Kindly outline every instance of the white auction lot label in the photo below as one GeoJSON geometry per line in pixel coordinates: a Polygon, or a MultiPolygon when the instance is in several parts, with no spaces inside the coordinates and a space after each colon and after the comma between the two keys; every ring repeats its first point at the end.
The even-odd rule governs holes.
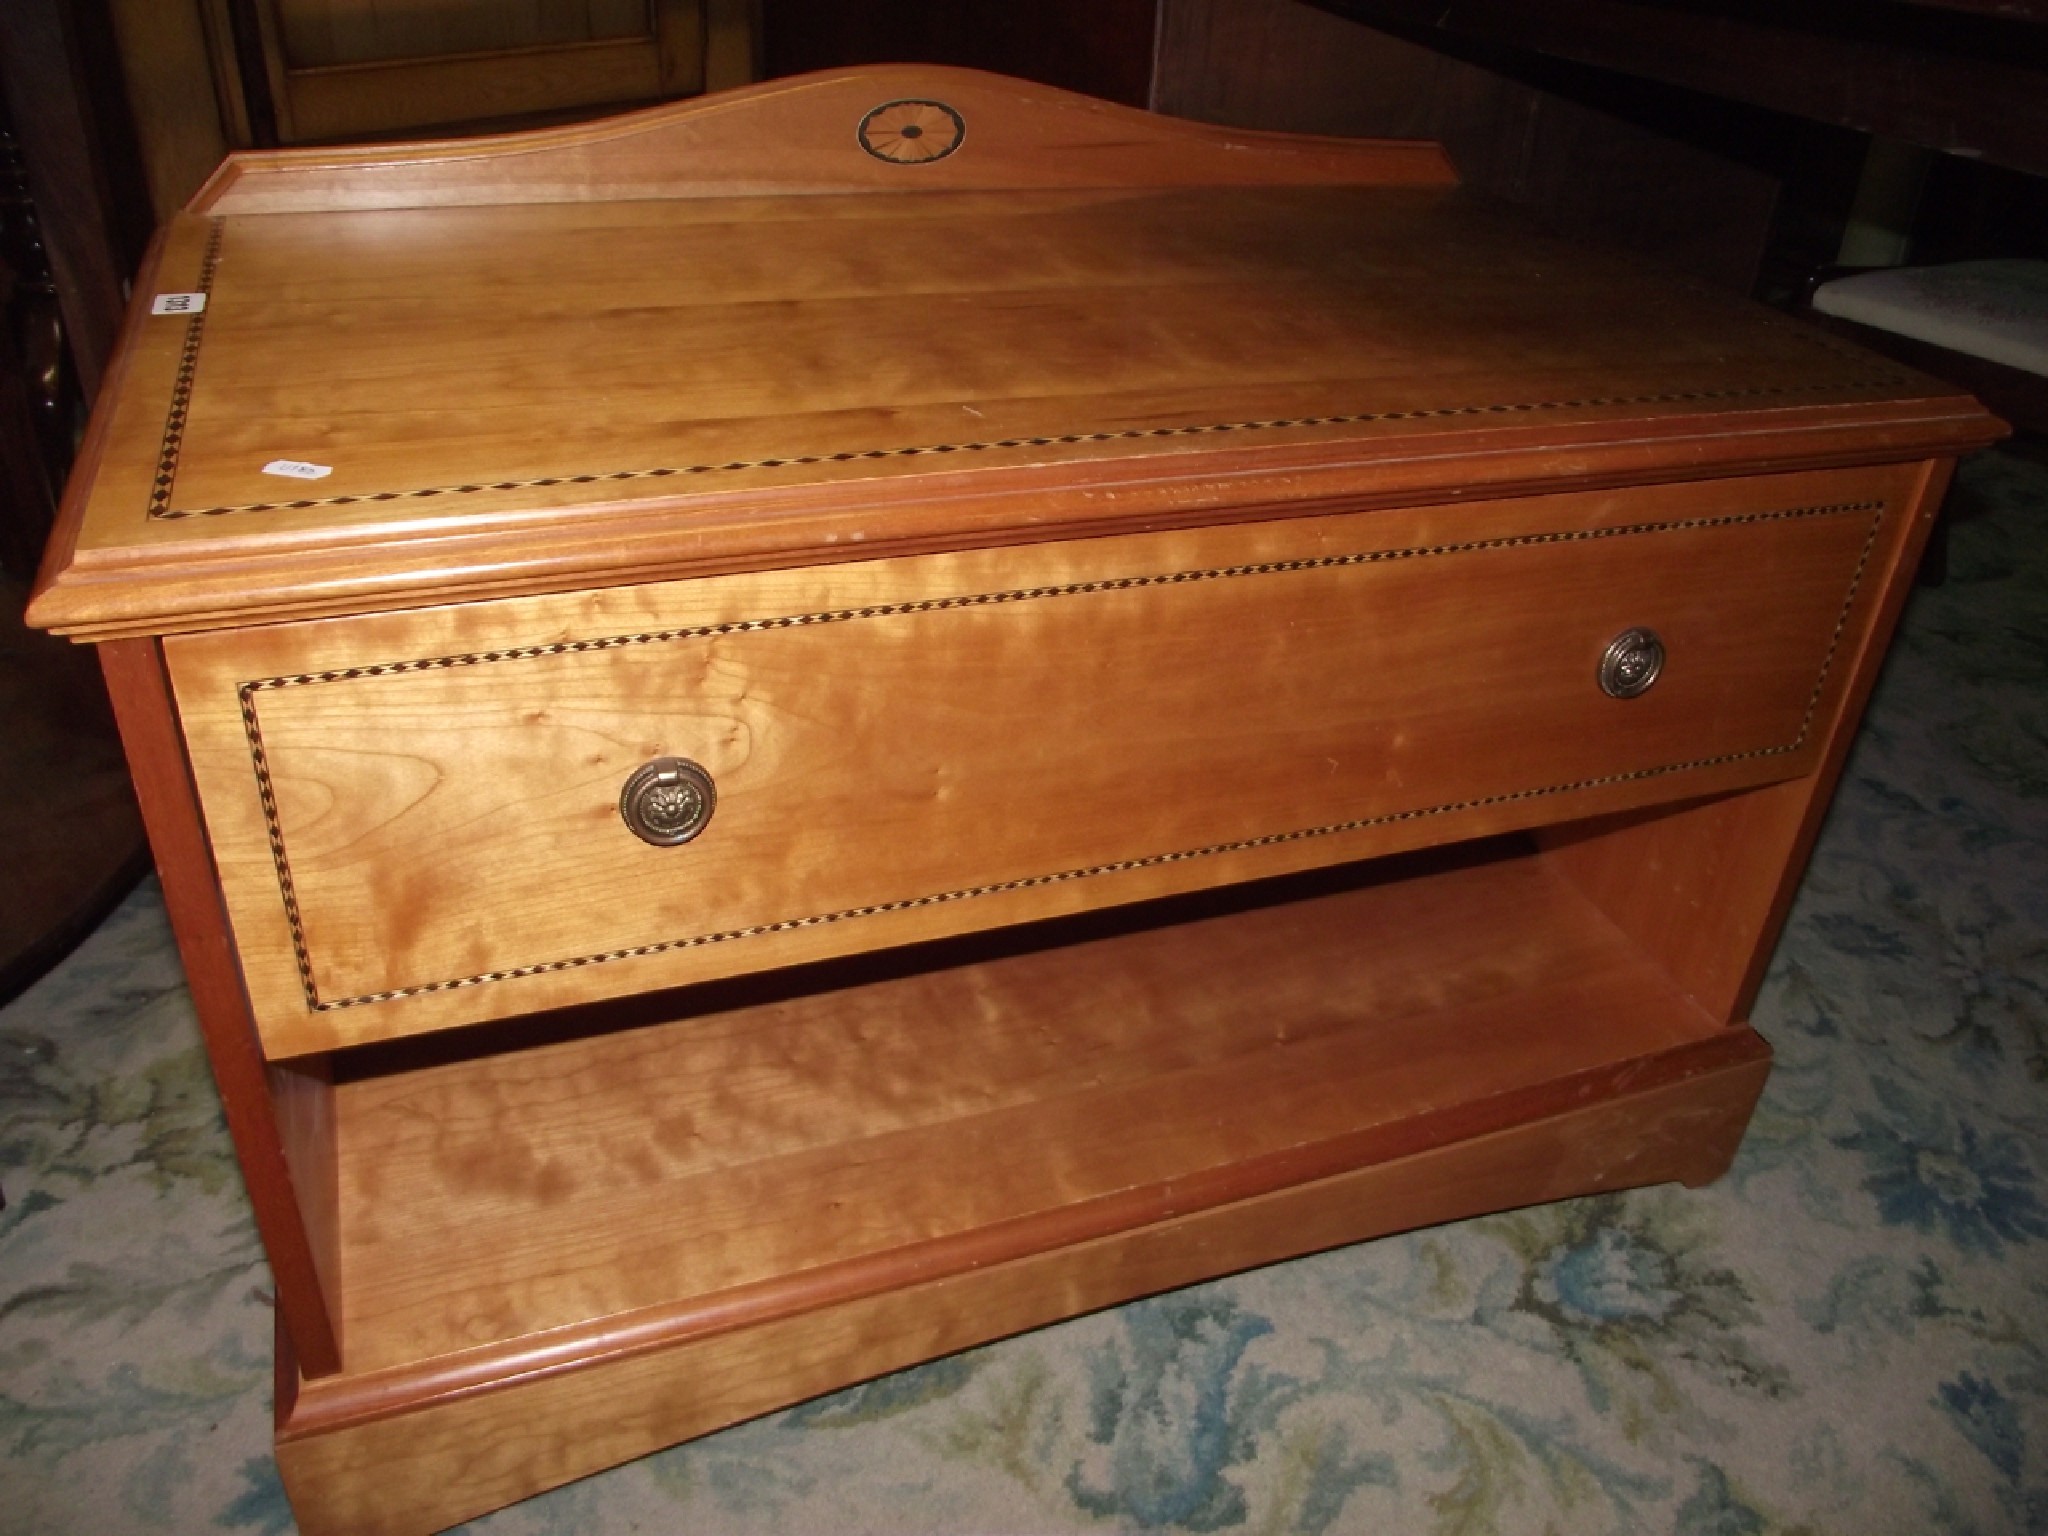
{"type": "Polygon", "coordinates": [[[182,293],[161,293],[154,296],[151,313],[157,315],[197,314],[205,310],[208,295],[203,292],[186,292],[182,293]]]}
{"type": "Polygon", "coordinates": [[[262,468],[262,473],[301,480],[319,480],[332,474],[332,466],[297,460],[279,459],[266,463],[262,468]]]}

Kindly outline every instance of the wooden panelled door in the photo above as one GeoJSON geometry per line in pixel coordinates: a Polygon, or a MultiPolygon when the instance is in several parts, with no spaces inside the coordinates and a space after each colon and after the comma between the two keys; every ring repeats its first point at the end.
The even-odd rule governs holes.
{"type": "Polygon", "coordinates": [[[254,12],[280,142],[303,143],[383,135],[460,124],[514,120],[596,106],[650,102],[744,83],[754,77],[751,0],[402,0],[209,0],[222,11],[254,12]]]}

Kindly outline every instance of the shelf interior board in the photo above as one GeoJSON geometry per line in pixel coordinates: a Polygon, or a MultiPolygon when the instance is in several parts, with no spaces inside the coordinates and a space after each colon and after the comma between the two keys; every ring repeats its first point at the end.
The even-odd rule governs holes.
{"type": "Polygon", "coordinates": [[[1218,1204],[1292,1177],[1319,1176],[1407,1125],[1696,1043],[1720,1030],[1537,856],[1466,863],[1325,895],[654,1025],[357,1078],[338,1088],[346,1372],[355,1377],[648,1309],[772,1291],[845,1266],[940,1263],[1010,1229],[1032,1242],[1075,1241],[1145,1219],[1163,1200],[1218,1204]]]}

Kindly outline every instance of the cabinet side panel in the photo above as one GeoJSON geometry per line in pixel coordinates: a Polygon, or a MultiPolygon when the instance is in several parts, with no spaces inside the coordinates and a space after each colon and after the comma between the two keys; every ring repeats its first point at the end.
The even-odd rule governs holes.
{"type": "Polygon", "coordinates": [[[1953,470],[1953,461],[1941,460],[1903,468],[1897,503],[1903,515],[1876,556],[1873,598],[1858,632],[1843,639],[1845,685],[1837,708],[1822,726],[1821,758],[1812,772],[1785,782],[1672,810],[1639,812],[1558,828],[1540,835],[1547,858],[1662,966],[1681,988],[1717,1018],[1732,1020],[1747,1016],[1799,884],[1953,470]]]}
{"type": "Polygon", "coordinates": [[[265,1063],[234,952],[156,641],[130,640],[102,644],[101,659],[172,924],[241,1168],[276,1283],[279,1310],[308,1376],[328,1375],[340,1366],[334,1146],[329,1083],[319,1067],[269,1068],[265,1063]]]}

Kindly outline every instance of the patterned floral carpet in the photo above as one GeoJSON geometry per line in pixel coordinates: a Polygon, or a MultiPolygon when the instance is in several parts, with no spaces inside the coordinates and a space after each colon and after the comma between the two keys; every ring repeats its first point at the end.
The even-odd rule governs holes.
{"type": "MultiPolygon", "coordinates": [[[[1756,1014],[1778,1065],[1734,1172],[1701,1193],[1662,1188],[1529,1210],[1343,1250],[1133,1305],[897,1375],[700,1441],[477,1522],[479,1533],[1190,1532],[1375,1532],[1990,1533],[2048,1529],[2048,466],[1995,453],[1967,465],[1948,585],[1918,594],[1756,1014]]],[[[0,1015],[0,1529],[10,1532],[285,1532],[292,1524],[267,1454],[271,1318],[260,1260],[154,887],[141,890],[70,960],[0,1015]]]]}

